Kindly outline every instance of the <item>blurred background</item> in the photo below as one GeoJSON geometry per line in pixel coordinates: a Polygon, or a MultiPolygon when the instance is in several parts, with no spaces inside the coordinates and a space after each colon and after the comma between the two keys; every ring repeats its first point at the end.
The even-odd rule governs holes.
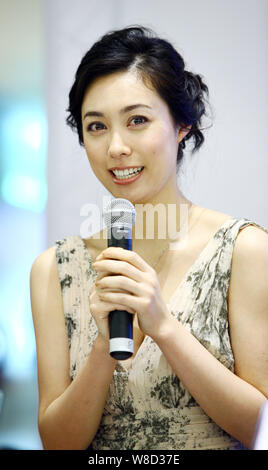
{"type": "Polygon", "coordinates": [[[194,0],[187,2],[180,0],[137,0],[133,2],[125,0],[20,0],[0,0],[0,202],[1,234],[0,257],[1,261],[0,328],[0,448],[27,449],[42,449],[37,427],[38,398],[35,341],[31,312],[29,279],[32,263],[39,254],[65,236],[74,235],[89,236],[102,228],[98,219],[81,234],[81,227],[85,217],[84,204],[95,203],[102,207],[102,197],[108,194],[92,173],[83,149],[79,146],[77,137],[65,124],[68,94],[81,58],[94,42],[109,30],[136,24],[148,26],[161,36],[172,42],[185,59],[187,69],[202,75],[209,87],[213,126],[205,132],[205,143],[198,154],[191,158],[189,150],[180,175],[180,184],[186,196],[198,204],[239,217],[248,217],[268,228],[267,144],[268,100],[268,4],[267,0],[194,0]]]}
{"type": "Polygon", "coordinates": [[[0,388],[2,392],[0,407],[0,448],[31,449],[42,448],[36,424],[38,400],[35,351],[35,341],[31,315],[29,287],[29,274],[33,260],[46,246],[46,214],[47,192],[46,164],[47,160],[47,118],[45,108],[44,75],[45,63],[45,40],[43,2],[38,0],[0,0],[0,62],[1,66],[0,79],[0,201],[1,235],[0,255],[1,263],[0,328],[0,388]]]}

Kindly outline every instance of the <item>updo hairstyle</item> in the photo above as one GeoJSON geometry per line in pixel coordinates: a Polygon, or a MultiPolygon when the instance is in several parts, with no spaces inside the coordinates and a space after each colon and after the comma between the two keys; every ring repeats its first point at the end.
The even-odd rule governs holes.
{"type": "Polygon", "coordinates": [[[110,31],[99,39],[83,57],[75,75],[75,80],[69,94],[69,102],[67,124],[78,133],[79,143],[83,146],[83,140],[81,110],[84,95],[90,84],[97,78],[118,72],[129,71],[136,72],[138,76],[146,86],[156,91],[166,103],[173,119],[174,127],[191,125],[191,129],[178,145],[177,160],[177,171],[182,160],[186,142],[191,140],[193,144],[191,151],[192,154],[200,148],[204,141],[201,125],[201,117],[206,114],[206,98],[209,94],[208,88],[199,74],[195,74],[185,69],[185,63],[182,57],[169,41],[160,38],[149,28],[138,25],[110,31]]]}

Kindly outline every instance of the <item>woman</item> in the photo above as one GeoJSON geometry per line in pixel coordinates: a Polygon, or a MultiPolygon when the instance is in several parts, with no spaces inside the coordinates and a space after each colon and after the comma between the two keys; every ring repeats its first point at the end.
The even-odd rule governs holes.
{"type": "Polygon", "coordinates": [[[127,199],[134,204],[138,215],[135,225],[142,230],[143,237],[133,236],[132,252],[118,248],[107,248],[107,234],[106,229],[87,239],[74,236],[60,240],[36,259],[31,269],[31,302],[36,336],[40,400],[39,413],[39,430],[45,449],[52,449],[118,449],[233,449],[250,448],[260,410],[268,395],[267,356],[267,321],[268,237],[266,229],[246,219],[236,219],[229,215],[198,206],[187,199],[178,186],[176,176],[180,168],[186,141],[192,139],[194,152],[202,145],[201,118],[206,113],[205,98],[208,90],[201,77],[186,71],[184,61],[170,43],[157,37],[148,29],[141,27],[130,27],[110,32],[93,45],[82,60],[69,96],[68,124],[78,132],[80,144],[84,146],[91,168],[98,179],[114,197],[127,199]],[[189,214],[187,243],[179,243],[176,250],[168,249],[171,237],[160,238],[158,224],[154,225],[154,238],[146,238],[145,227],[150,205],[155,209],[159,203],[168,212],[168,204],[175,208],[177,232],[181,226],[181,205],[186,204],[189,214]],[[128,310],[133,316],[134,354],[127,361],[117,361],[109,355],[108,314],[115,309],[128,310]],[[120,173],[125,167],[132,170],[120,173]]]}

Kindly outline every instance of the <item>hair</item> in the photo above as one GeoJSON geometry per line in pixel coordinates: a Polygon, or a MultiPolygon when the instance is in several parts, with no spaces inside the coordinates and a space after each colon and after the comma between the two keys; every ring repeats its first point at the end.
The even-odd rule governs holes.
{"type": "Polygon", "coordinates": [[[82,129],[81,110],[84,95],[89,86],[96,78],[124,71],[134,71],[147,87],[152,87],[166,103],[168,107],[175,126],[185,127],[191,125],[191,129],[178,145],[177,160],[177,171],[182,160],[186,142],[191,139],[193,143],[192,154],[198,150],[204,142],[204,138],[201,127],[201,117],[206,114],[205,94],[209,95],[208,88],[201,76],[185,70],[185,61],[169,41],[160,38],[149,28],[138,25],[118,30],[111,30],[97,41],[84,56],[76,72],[75,79],[69,94],[69,106],[67,110],[69,114],[66,120],[67,124],[78,133],[80,145],[84,146],[82,129]]]}

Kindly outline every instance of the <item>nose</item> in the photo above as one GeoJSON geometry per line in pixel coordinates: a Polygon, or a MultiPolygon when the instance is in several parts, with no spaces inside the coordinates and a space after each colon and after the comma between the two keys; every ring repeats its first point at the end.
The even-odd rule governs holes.
{"type": "Polygon", "coordinates": [[[115,132],[112,137],[108,149],[108,156],[113,158],[117,158],[122,156],[129,155],[131,154],[131,150],[129,146],[123,142],[122,138],[121,137],[118,132],[115,132]]]}

